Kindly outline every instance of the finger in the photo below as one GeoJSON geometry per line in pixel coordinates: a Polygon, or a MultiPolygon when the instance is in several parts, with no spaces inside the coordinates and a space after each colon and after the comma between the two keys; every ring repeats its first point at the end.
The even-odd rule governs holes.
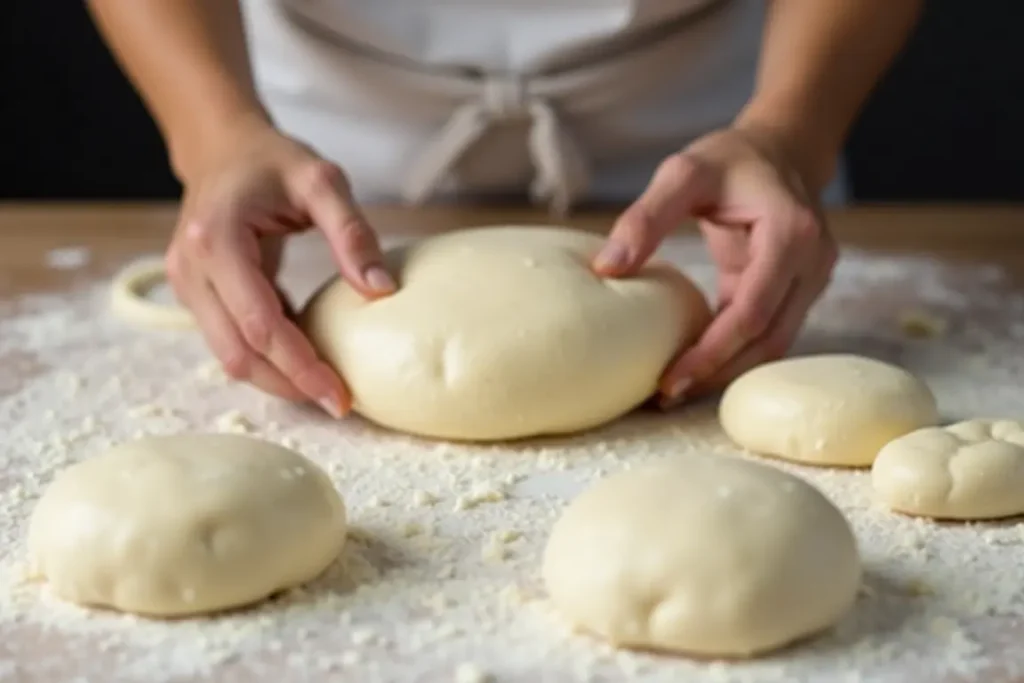
{"type": "Polygon", "coordinates": [[[288,400],[300,400],[305,397],[300,390],[281,373],[251,350],[236,327],[213,289],[208,284],[190,289],[191,308],[206,342],[223,367],[226,374],[235,379],[249,382],[266,392],[288,400]]]}
{"type": "Polygon", "coordinates": [[[786,232],[773,229],[770,224],[753,227],[751,239],[751,262],[740,277],[731,300],[717,316],[695,345],[682,353],[662,379],[659,390],[668,402],[679,402],[688,388],[713,375],[751,342],[764,334],[773,323],[783,302],[793,287],[800,268],[799,242],[786,232]]]}
{"type": "Polygon", "coordinates": [[[716,313],[724,309],[735,295],[736,287],[750,260],[750,230],[745,226],[741,229],[731,226],[724,227],[703,219],[699,224],[707,250],[717,269],[716,298],[716,313]]]}
{"type": "MultiPolygon", "coordinates": [[[[704,383],[726,365],[752,341],[759,336],[750,334],[747,330],[762,329],[772,321],[755,310],[752,314],[747,306],[739,306],[734,303],[726,308],[712,323],[695,345],[681,354],[664,375],[659,387],[662,406],[668,407],[679,403],[691,395],[694,387],[704,383]]],[[[787,284],[787,292],[793,286],[791,282],[787,284]]]]}
{"type": "Polygon", "coordinates": [[[338,374],[320,360],[309,341],[287,316],[281,298],[255,262],[246,257],[245,240],[251,237],[225,231],[226,238],[214,257],[217,265],[210,269],[212,285],[247,346],[289,380],[306,397],[318,403],[333,417],[340,418],[350,407],[351,400],[347,389],[338,374]]]}
{"type": "Polygon", "coordinates": [[[705,206],[717,193],[716,183],[710,171],[685,154],[674,154],[659,166],[646,190],[618,219],[604,244],[593,260],[593,268],[599,275],[611,277],[625,276],[635,273],[657,249],[663,239],[683,221],[703,211],[705,206]]]}
{"type": "Polygon", "coordinates": [[[798,285],[784,307],[775,325],[760,339],[755,341],[724,366],[715,374],[691,389],[690,396],[697,396],[721,389],[747,371],[761,364],[781,358],[788,352],[800,331],[811,308],[824,289],[823,281],[819,279],[798,285]]]}
{"type": "Polygon", "coordinates": [[[382,253],[375,234],[356,205],[344,176],[336,165],[325,162],[317,162],[299,182],[298,194],[313,222],[317,224],[327,238],[341,274],[355,289],[368,298],[374,298],[393,293],[397,288],[395,281],[384,267],[382,253]]]}

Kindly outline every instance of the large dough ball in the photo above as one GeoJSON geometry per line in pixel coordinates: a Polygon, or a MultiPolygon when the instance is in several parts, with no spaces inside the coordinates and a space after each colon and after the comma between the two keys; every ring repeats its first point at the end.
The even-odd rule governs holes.
{"type": "Polygon", "coordinates": [[[36,573],[46,578],[56,596],[73,602],[153,616],[177,616],[208,612],[244,605],[315,578],[336,558],[345,543],[346,519],[344,504],[326,474],[311,461],[281,446],[245,436],[196,434],[146,438],[125,444],[68,468],[55,479],[38,503],[31,518],[28,542],[30,561],[36,573]]]}
{"type": "Polygon", "coordinates": [[[573,432],[597,426],[625,414],[654,393],[661,374],[680,346],[692,342],[708,322],[709,311],[702,295],[688,279],[666,263],[651,263],[637,278],[603,280],[593,273],[588,263],[603,241],[600,237],[569,229],[530,227],[492,227],[459,231],[428,239],[386,255],[389,270],[400,278],[398,293],[369,303],[345,282],[337,280],[319,292],[307,306],[301,321],[322,356],[340,372],[353,392],[355,410],[372,421],[394,429],[435,438],[484,441],[573,432]]]}
{"type": "Polygon", "coordinates": [[[873,487],[879,499],[894,510],[910,514],[945,519],[990,519],[1024,514],[1024,421],[975,419],[943,427],[924,428],[891,441],[881,449],[872,467],[873,487]]]}
{"type": "Polygon", "coordinates": [[[816,489],[799,478],[766,465],[723,456],[689,455],[612,476],[597,483],[571,503],[553,529],[544,555],[543,576],[554,605],[578,627],[603,637],[615,645],[707,656],[744,657],[775,649],[830,627],[852,606],[860,582],[861,568],[856,540],[844,516],[816,489]]]}
{"type": "Polygon", "coordinates": [[[891,440],[919,428],[936,424],[939,418],[935,398],[926,384],[902,368],[869,358],[852,355],[837,354],[792,358],[764,364],[749,371],[732,382],[723,394],[719,409],[719,420],[726,434],[739,445],[753,452],[818,465],[847,466],[870,466],[882,446],[891,440]]]}

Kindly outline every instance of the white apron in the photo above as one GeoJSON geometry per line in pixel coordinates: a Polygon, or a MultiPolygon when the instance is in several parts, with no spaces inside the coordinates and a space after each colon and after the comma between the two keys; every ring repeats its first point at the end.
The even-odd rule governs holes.
{"type": "Polygon", "coordinates": [[[345,169],[359,201],[424,201],[453,195],[512,195],[525,193],[561,213],[581,200],[627,202],[640,194],[660,160],[704,133],[728,124],[752,93],[763,19],[764,0],[329,0],[247,0],[243,3],[258,92],[278,125],[345,169]]]}

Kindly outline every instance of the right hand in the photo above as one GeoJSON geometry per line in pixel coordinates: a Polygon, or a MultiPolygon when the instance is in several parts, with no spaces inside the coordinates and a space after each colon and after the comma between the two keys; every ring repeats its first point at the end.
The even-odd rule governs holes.
{"type": "Polygon", "coordinates": [[[351,395],[340,376],[319,358],[312,345],[290,317],[273,281],[279,266],[283,238],[315,225],[325,234],[342,276],[367,299],[394,293],[396,285],[386,270],[375,234],[356,205],[342,170],[266,124],[240,127],[207,154],[185,180],[185,198],[177,226],[166,256],[168,279],[179,300],[192,311],[208,345],[231,377],[249,382],[267,392],[291,400],[313,400],[334,417],[341,417],[351,409],[351,395]]]}

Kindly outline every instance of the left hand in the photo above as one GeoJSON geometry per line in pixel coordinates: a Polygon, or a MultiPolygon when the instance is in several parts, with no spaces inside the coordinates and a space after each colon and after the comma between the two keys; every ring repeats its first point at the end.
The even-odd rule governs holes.
{"type": "Polygon", "coordinates": [[[595,271],[606,277],[628,276],[638,271],[671,231],[688,218],[697,218],[711,256],[718,268],[718,309],[714,319],[698,341],[679,355],[664,373],[659,388],[662,406],[675,404],[692,395],[718,389],[753,366],[784,356],[801,328],[809,309],[828,285],[838,250],[824,223],[816,194],[811,192],[779,135],[758,129],[735,127],[711,133],[663,161],[642,196],[620,216],[594,264],[595,271]]]}

